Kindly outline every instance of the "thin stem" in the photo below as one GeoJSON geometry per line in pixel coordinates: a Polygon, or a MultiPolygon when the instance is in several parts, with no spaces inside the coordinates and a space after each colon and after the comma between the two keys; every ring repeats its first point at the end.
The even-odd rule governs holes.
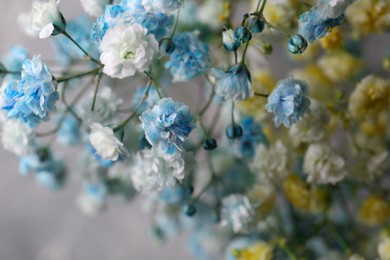
{"type": "Polygon", "coordinates": [[[270,96],[266,94],[261,94],[261,93],[254,92],[254,95],[257,96],[268,98],[270,96]]]}
{"type": "Polygon", "coordinates": [[[180,14],[181,7],[180,7],[177,12],[177,13],[174,26],[171,34],[170,37],[172,39],[176,31],[178,24],[178,22],[180,14]]]}
{"type": "Polygon", "coordinates": [[[94,58],[76,41],[67,33],[69,32],[64,31],[63,34],[65,36],[79,48],[85,55],[88,59],[101,66],[102,65],[99,61],[94,58]]]}
{"type": "Polygon", "coordinates": [[[58,78],[57,81],[59,83],[67,81],[75,78],[79,78],[87,76],[98,73],[101,69],[99,68],[97,68],[92,70],[84,72],[83,72],[76,74],[65,76],[61,78],[58,78]]]}
{"type": "Polygon", "coordinates": [[[235,124],[235,120],[234,116],[235,104],[233,100],[232,104],[231,113],[231,119],[233,126],[235,124]]]}
{"type": "Polygon", "coordinates": [[[289,248],[283,245],[279,245],[279,249],[280,247],[286,254],[290,259],[294,260],[298,259],[297,258],[292,252],[289,248]]]}
{"type": "Polygon", "coordinates": [[[234,51],[234,54],[235,64],[239,63],[238,62],[238,56],[237,51],[234,51]]]}
{"type": "Polygon", "coordinates": [[[100,72],[97,77],[98,77],[97,80],[96,86],[93,98],[92,106],[91,107],[91,111],[94,111],[95,107],[96,100],[98,91],[99,89],[100,83],[102,76],[102,71],[100,71],[100,72]]]}
{"type": "Polygon", "coordinates": [[[264,10],[267,0],[262,0],[260,10],[259,7],[257,9],[258,13],[262,14],[264,10]]]}
{"type": "Polygon", "coordinates": [[[340,235],[333,226],[332,224],[329,224],[327,225],[328,229],[332,235],[335,240],[346,254],[347,253],[349,252],[349,249],[346,243],[340,235]]]}
{"type": "Polygon", "coordinates": [[[209,82],[212,88],[211,91],[211,93],[208,100],[205,105],[202,109],[198,114],[199,118],[200,119],[208,109],[210,106],[212,102],[215,95],[215,85],[211,83],[210,79],[206,76],[205,76],[207,81],[209,82]]]}
{"type": "Polygon", "coordinates": [[[139,110],[147,98],[152,85],[152,81],[150,79],[146,91],[142,99],[139,103],[136,108],[130,116],[117,126],[114,128],[113,129],[114,132],[118,132],[120,129],[124,128],[127,124],[128,123],[137,115],[139,110]]]}
{"type": "Polygon", "coordinates": [[[288,33],[282,29],[269,23],[266,21],[264,22],[271,28],[272,28],[282,34],[289,38],[293,37],[288,33]]]}

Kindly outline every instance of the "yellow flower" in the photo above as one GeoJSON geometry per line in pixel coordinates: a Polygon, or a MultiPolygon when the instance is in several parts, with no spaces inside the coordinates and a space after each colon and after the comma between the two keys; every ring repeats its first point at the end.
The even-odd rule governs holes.
{"type": "Polygon", "coordinates": [[[369,115],[375,115],[381,112],[381,111],[389,109],[390,103],[390,80],[386,80],[372,75],[370,75],[361,80],[351,95],[349,101],[349,105],[348,109],[352,117],[357,118],[363,118],[369,115]]]}
{"type": "Polygon", "coordinates": [[[263,242],[259,242],[254,245],[247,248],[241,249],[243,250],[238,250],[235,252],[237,259],[238,260],[271,260],[272,258],[272,247],[267,243],[263,242]]]}
{"type": "Polygon", "coordinates": [[[260,185],[256,185],[250,192],[249,190],[248,196],[252,204],[256,205],[259,204],[259,205],[256,209],[257,213],[259,214],[259,218],[264,219],[272,212],[275,206],[276,202],[276,196],[275,191],[272,186],[264,184],[260,185]]]}
{"type": "Polygon", "coordinates": [[[389,220],[390,216],[390,206],[388,202],[377,196],[370,196],[364,201],[362,206],[359,212],[359,220],[363,223],[367,225],[379,225],[384,223],[389,220]]]}
{"type": "Polygon", "coordinates": [[[384,240],[380,242],[377,249],[380,260],[390,260],[390,238],[385,238],[384,240]]]}
{"type": "Polygon", "coordinates": [[[361,60],[346,52],[341,51],[336,53],[333,52],[326,55],[319,60],[319,65],[326,77],[330,79],[334,83],[339,83],[344,82],[356,76],[361,70],[363,66],[363,62],[361,60]]]}
{"type": "Polygon", "coordinates": [[[385,31],[390,29],[390,1],[386,0],[357,0],[349,6],[346,11],[346,16],[348,21],[351,25],[356,36],[362,36],[371,33],[381,33],[385,31]]]}
{"type": "Polygon", "coordinates": [[[320,40],[321,46],[325,49],[331,51],[337,50],[341,48],[343,45],[344,41],[344,37],[341,29],[339,28],[341,27],[334,27],[329,34],[321,39],[320,40]]]}
{"type": "MultiPolygon", "coordinates": [[[[237,104],[237,107],[240,112],[246,115],[252,115],[255,119],[259,121],[263,119],[268,115],[265,109],[265,106],[267,102],[267,98],[256,96],[250,98],[237,104]]],[[[262,71],[255,74],[252,80],[254,91],[258,93],[269,94],[275,86],[276,82],[275,80],[269,71],[262,71]]]]}

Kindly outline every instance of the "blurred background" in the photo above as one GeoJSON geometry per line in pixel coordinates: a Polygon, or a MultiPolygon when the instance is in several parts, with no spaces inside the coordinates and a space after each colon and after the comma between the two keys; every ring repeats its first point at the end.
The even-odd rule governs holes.
{"type": "MultiPolygon", "coordinates": [[[[161,245],[151,238],[148,233],[149,223],[148,215],[143,211],[141,203],[137,201],[127,204],[119,202],[110,205],[109,209],[98,216],[93,218],[85,216],[76,205],[76,199],[80,189],[80,180],[75,176],[71,176],[65,188],[58,193],[51,193],[36,184],[33,177],[21,177],[18,172],[18,158],[14,155],[4,151],[0,146],[0,172],[1,176],[0,187],[0,259],[15,260],[85,260],[92,259],[96,260],[153,259],[188,259],[184,236],[176,236],[169,240],[168,244],[161,245]]],[[[49,41],[28,38],[19,28],[17,21],[18,14],[31,8],[31,0],[15,0],[11,1],[1,1],[0,6],[2,11],[0,33],[0,56],[4,55],[14,43],[28,48],[31,54],[41,54],[43,59],[52,59],[52,47],[49,41]]],[[[79,0],[62,0],[61,5],[61,10],[66,18],[73,18],[83,13],[79,0]]]]}

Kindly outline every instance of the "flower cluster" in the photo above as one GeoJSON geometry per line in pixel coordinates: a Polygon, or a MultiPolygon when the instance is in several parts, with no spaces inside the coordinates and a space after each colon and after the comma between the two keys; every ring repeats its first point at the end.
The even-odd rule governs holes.
{"type": "Polygon", "coordinates": [[[20,157],[19,172],[25,176],[34,176],[38,184],[53,192],[67,184],[67,162],[71,162],[72,173],[82,179],[77,204],[84,213],[93,216],[118,204],[111,203],[113,197],[121,197],[121,202],[130,202],[137,196],[149,212],[152,237],[163,242],[180,231],[188,235],[191,250],[196,259],[252,260],[257,259],[390,259],[390,201],[388,185],[390,181],[390,86],[387,36],[375,35],[390,30],[390,5],[388,0],[335,0],[279,1],[255,0],[240,1],[150,0],[79,0],[86,14],[70,21],[63,17],[58,1],[33,2],[32,10],[19,18],[22,28],[31,36],[52,39],[55,56],[44,60],[20,46],[14,46],[0,61],[0,107],[1,139],[4,149],[20,157]],[[72,146],[71,158],[60,159],[58,146],[72,146]]]}

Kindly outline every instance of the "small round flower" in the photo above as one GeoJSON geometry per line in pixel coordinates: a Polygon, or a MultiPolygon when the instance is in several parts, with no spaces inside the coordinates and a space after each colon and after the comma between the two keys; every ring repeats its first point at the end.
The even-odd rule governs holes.
{"type": "Polygon", "coordinates": [[[222,38],[223,44],[226,50],[230,51],[234,51],[238,50],[241,45],[241,41],[238,38],[235,33],[232,29],[226,29],[226,30],[222,32],[222,38]]]}
{"type": "Polygon", "coordinates": [[[254,209],[250,202],[249,198],[243,195],[239,194],[233,194],[226,197],[222,199],[221,224],[223,225],[227,225],[231,226],[234,232],[237,233],[243,232],[247,232],[251,224],[252,224],[255,213],[254,209]]]}
{"type": "Polygon", "coordinates": [[[114,161],[118,159],[120,154],[128,155],[128,151],[124,146],[117,138],[114,134],[113,130],[111,128],[105,127],[98,123],[94,123],[90,125],[91,132],[89,136],[89,141],[96,151],[96,153],[104,159],[114,161]]]}
{"type": "Polygon", "coordinates": [[[145,110],[140,117],[146,138],[153,147],[157,147],[167,154],[174,154],[179,150],[180,152],[182,144],[192,131],[194,127],[192,123],[193,116],[192,118],[189,107],[179,102],[175,102],[172,98],[163,98],[151,109],[145,110]]]}
{"type": "Polygon", "coordinates": [[[48,2],[44,2],[34,1],[32,5],[31,22],[31,30],[39,32],[39,38],[42,39],[47,38],[51,35],[56,35],[61,33],[65,31],[66,24],[65,20],[60,12],[58,8],[58,3],[54,0],[49,0],[48,2]]]}
{"type": "Polygon", "coordinates": [[[182,6],[183,0],[142,0],[142,4],[147,12],[157,12],[168,13],[176,10],[182,6]]]}
{"type": "Polygon", "coordinates": [[[307,93],[307,84],[303,81],[298,80],[293,78],[289,78],[280,81],[277,83],[275,88],[269,96],[268,98],[268,102],[265,108],[269,112],[273,112],[275,116],[274,120],[277,127],[282,124],[286,127],[290,127],[294,123],[298,122],[304,114],[310,112],[310,100],[306,97],[307,93]]]}
{"type": "Polygon", "coordinates": [[[172,54],[175,49],[175,45],[172,39],[170,38],[164,38],[159,42],[159,46],[160,50],[163,54],[168,55],[172,54]]]}
{"type": "Polygon", "coordinates": [[[211,151],[217,148],[217,141],[213,138],[208,138],[204,140],[203,144],[203,148],[206,150],[211,151]]]}
{"type": "Polygon", "coordinates": [[[107,5],[110,3],[110,0],[80,0],[80,2],[85,12],[89,15],[93,17],[97,17],[103,14],[106,6],[107,5]]]}
{"type": "Polygon", "coordinates": [[[244,26],[240,26],[236,29],[235,33],[236,37],[243,43],[245,43],[249,42],[252,38],[252,33],[244,26]]]}
{"type": "Polygon", "coordinates": [[[243,130],[241,126],[237,124],[230,124],[226,129],[226,134],[227,138],[231,139],[235,139],[240,138],[243,134],[243,130]]]}
{"type": "Polygon", "coordinates": [[[295,34],[289,39],[288,44],[288,49],[291,53],[296,54],[302,54],[306,49],[308,45],[306,40],[303,36],[299,34],[295,34]]]}
{"type": "Polygon", "coordinates": [[[252,31],[254,33],[261,33],[264,29],[265,25],[264,20],[263,18],[260,18],[256,16],[252,16],[249,20],[249,28],[253,28],[252,31]]]}
{"type": "Polygon", "coordinates": [[[184,214],[185,214],[189,217],[191,217],[195,215],[196,211],[196,207],[194,205],[190,204],[189,205],[185,205],[183,209],[184,214]]]}
{"type": "Polygon", "coordinates": [[[169,61],[165,64],[165,68],[169,68],[173,77],[173,80],[177,82],[182,81],[187,81],[191,79],[204,73],[208,68],[211,61],[210,56],[209,49],[207,45],[199,40],[195,34],[187,32],[179,34],[175,34],[173,40],[175,45],[175,49],[171,55],[169,61]]]}
{"type": "Polygon", "coordinates": [[[11,151],[20,156],[28,153],[30,145],[32,142],[32,129],[24,123],[19,120],[8,119],[4,122],[3,127],[2,136],[2,140],[3,146],[5,150],[11,151]]]}
{"type": "Polygon", "coordinates": [[[100,59],[104,65],[103,72],[112,77],[121,79],[129,76],[133,76],[136,72],[143,72],[148,68],[158,52],[158,43],[153,35],[147,35],[147,30],[139,24],[133,24],[131,25],[119,25],[107,31],[99,47],[102,52],[100,59]]]}
{"type": "Polygon", "coordinates": [[[3,108],[8,112],[7,116],[10,118],[17,118],[22,120],[32,127],[36,126],[38,124],[43,120],[47,120],[50,112],[55,110],[55,103],[59,100],[59,95],[56,89],[57,87],[57,82],[53,81],[53,77],[45,64],[43,64],[39,56],[34,56],[33,60],[25,60],[23,64],[21,78],[20,82],[13,81],[8,84],[4,91],[4,101],[3,108]]]}
{"type": "Polygon", "coordinates": [[[102,184],[86,184],[84,187],[83,192],[79,197],[77,200],[77,203],[83,213],[89,216],[94,216],[99,212],[103,210],[106,205],[108,193],[106,186],[102,184]]]}
{"type": "Polygon", "coordinates": [[[345,166],[345,160],[339,155],[334,152],[331,147],[325,144],[317,143],[309,146],[305,154],[304,159],[303,167],[304,171],[307,175],[307,181],[312,182],[318,184],[327,184],[329,183],[334,184],[340,181],[346,177],[347,173],[345,166]]]}
{"type": "Polygon", "coordinates": [[[378,196],[373,195],[367,198],[363,203],[362,207],[360,208],[359,215],[359,220],[363,223],[367,225],[373,226],[376,225],[381,225],[385,223],[389,220],[390,216],[390,203],[384,199],[378,196]]]}
{"type": "Polygon", "coordinates": [[[238,101],[239,100],[245,100],[254,95],[254,91],[251,82],[251,75],[245,64],[235,64],[225,71],[221,68],[213,69],[212,74],[215,78],[215,90],[216,94],[226,100],[238,101]]]}

